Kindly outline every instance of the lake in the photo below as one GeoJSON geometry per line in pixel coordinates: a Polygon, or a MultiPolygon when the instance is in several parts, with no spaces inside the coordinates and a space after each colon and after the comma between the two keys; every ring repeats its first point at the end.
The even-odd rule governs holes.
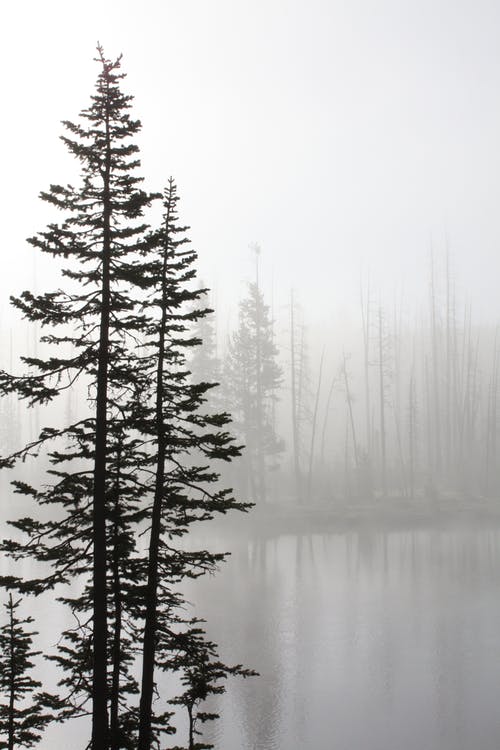
{"type": "MultiPolygon", "coordinates": [[[[221,657],[229,664],[241,663],[259,671],[260,677],[229,680],[227,693],[210,706],[220,711],[222,719],[206,727],[206,737],[213,741],[217,750],[424,750],[497,750],[500,745],[500,530],[487,526],[456,526],[408,530],[369,528],[281,535],[268,529],[266,534],[211,530],[196,536],[195,544],[233,553],[217,574],[191,583],[187,592],[197,614],[206,618],[208,635],[219,643],[221,657]]],[[[87,732],[84,722],[49,728],[39,747],[43,750],[83,749],[87,732]]],[[[54,605],[47,601],[39,603],[41,647],[50,651],[54,644],[54,605]]],[[[178,737],[166,738],[163,747],[173,746],[184,738],[181,730],[178,737]]]]}
{"type": "Polygon", "coordinates": [[[354,531],[255,538],[206,536],[202,541],[217,549],[230,549],[233,555],[217,575],[194,584],[189,591],[199,614],[206,617],[208,634],[220,643],[220,654],[229,663],[242,663],[259,671],[260,677],[230,681],[227,694],[217,702],[222,718],[206,733],[220,750],[416,750],[497,750],[500,743],[500,537],[498,529],[457,527],[408,531],[354,531]]]}

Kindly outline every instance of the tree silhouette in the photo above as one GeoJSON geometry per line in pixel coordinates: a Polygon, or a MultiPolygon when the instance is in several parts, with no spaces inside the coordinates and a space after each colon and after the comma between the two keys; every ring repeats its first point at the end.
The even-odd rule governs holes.
{"type": "Polygon", "coordinates": [[[230,339],[225,368],[226,387],[228,395],[228,401],[238,434],[245,445],[245,451],[242,461],[245,479],[244,491],[259,503],[267,499],[266,482],[266,471],[274,466],[278,455],[283,449],[283,443],[276,435],[272,413],[272,408],[282,377],[277,358],[278,351],[274,341],[269,310],[257,283],[249,283],[248,294],[240,303],[238,327],[230,339]]]}
{"type": "MultiPolygon", "coordinates": [[[[0,389],[5,393],[16,392],[32,406],[48,402],[83,377],[89,393],[90,416],[62,429],[45,428],[33,443],[17,454],[23,458],[40,450],[48,442],[64,436],[67,446],[51,450],[54,484],[41,491],[18,481],[16,491],[32,497],[38,504],[55,504],[60,509],[46,522],[26,518],[15,525],[31,539],[24,551],[48,564],[52,572],[30,585],[32,590],[40,591],[87,575],[86,593],[79,599],[68,599],[79,624],[71,638],[88,640],[86,630],[90,630],[90,671],[92,707],[92,747],[96,750],[107,748],[109,739],[107,670],[108,666],[108,540],[106,527],[112,478],[108,469],[110,450],[110,422],[121,419],[119,408],[125,392],[129,399],[134,389],[134,367],[130,365],[129,348],[136,327],[129,278],[146,228],[139,217],[152,198],[140,188],[141,179],[134,174],[138,166],[137,147],[132,141],[141,124],[129,116],[131,98],[120,91],[120,58],[110,62],[98,46],[100,71],[90,106],[82,111],[80,123],[64,122],[67,133],[62,140],[81,166],[81,187],[51,185],[41,198],[66,214],[61,224],[51,223],[47,230],[30,239],[32,245],[53,257],[72,260],[62,272],[67,288],[36,295],[27,291],[12,301],[27,319],[51,330],[40,341],[55,348],[51,357],[23,357],[30,374],[19,376],[0,373],[0,389]],[[79,616],[89,605],[92,612],[83,623],[79,616]]],[[[23,545],[11,544],[6,550],[22,556],[23,545]]],[[[85,679],[82,675],[81,686],[86,691],[85,679]]]]}
{"type": "Polygon", "coordinates": [[[194,383],[190,377],[188,357],[190,351],[199,341],[192,333],[192,324],[208,314],[207,308],[196,306],[204,291],[188,283],[194,281],[196,253],[188,244],[185,227],[179,225],[177,210],[178,197],[175,182],[171,178],[164,193],[163,225],[152,235],[155,257],[142,267],[141,283],[146,293],[144,304],[144,341],[147,353],[142,357],[141,372],[144,388],[137,414],[136,429],[152,442],[153,449],[149,460],[154,476],[154,493],[149,515],[150,519],[140,709],[139,750],[148,750],[154,737],[153,707],[155,656],[160,620],[180,603],[172,588],[186,576],[195,576],[212,569],[225,556],[206,552],[187,552],[174,547],[171,540],[186,534],[192,521],[209,519],[232,508],[245,509],[245,505],[234,500],[230,490],[220,488],[217,474],[209,465],[216,459],[227,461],[240,453],[226,429],[229,419],[227,414],[204,413],[201,408],[212,385],[206,382],[194,383]]]}
{"type": "Polygon", "coordinates": [[[21,600],[14,600],[11,593],[4,607],[7,612],[7,621],[0,628],[0,691],[6,699],[6,703],[0,704],[0,748],[11,750],[18,747],[31,747],[38,743],[41,738],[44,729],[50,718],[45,708],[44,695],[36,692],[42,684],[30,675],[34,665],[33,659],[41,653],[33,649],[33,637],[38,633],[25,629],[34,622],[32,617],[21,618],[18,613],[21,600]]]}
{"type": "Polygon", "coordinates": [[[219,718],[218,712],[207,710],[206,703],[210,696],[223,694],[226,690],[225,683],[229,676],[249,677],[258,674],[252,670],[246,669],[240,665],[228,666],[220,661],[215,644],[206,638],[202,620],[195,618],[186,623],[186,630],[174,632],[168,628],[162,630],[159,648],[159,669],[173,669],[181,675],[181,683],[185,691],[170,701],[171,705],[185,707],[188,718],[188,743],[186,747],[176,746],[171,750],[211,750],[215,745],[196,739],[201,736],[200,725],[219,718]]]}
{"type": "Polygon", "coordinates": [[[21,376],[0,372],[0,393],[16,393],[31,406],[47,403],[81,380],[88,393],[85,416],[59,428],[45,427],[28,445],[0,462],[5,467],[43,452],[49,463],[46,480],[39,487],[15,478],[13,490],[34,502],[33,514],[11,522],[16,531],[15,538],[4,541],[1,549],[13,558],[36,561],[37,577],[3,576],[3,585],[36,595],[57,588],[59,601],[69,608],[74,621],[63,631],[56,652],[47,656],[62,669],[58,697],[51,699],[59,721],[92,713],[91,750],[149,749],[164,732],[172,733],[168,711],[155,716],[152,707],[155,684],[156,651],[162,623],[179,621],[177,610],[186,605],[176,588],[186,576],[194,577],[213,570],[226,555],[205,550],[187,552],[173,543],[196,521],[211,519],[215,514],[248,507],[220,485],[213,461],[227,461],[241,452],[227,429],[229,415],[202,409],[213,383],[192,381],[188,355],[200,342],[192,328],[210,312],[200,302],[205,290],[195,287],[195,254],[178,222],[176,185],[171,178],[163,196],[164,215],[159,229],[151,230],[142,222],[143,209],[160,195],[145,194],[134,172],[139,164],[132,138],[141,126],[128,115],[131,98],[120,92],[120,58],[111,63],[98,47],[100,72],[90,107],[81,113],[83,124],[64,123],[71,136],[62,139],[82,166],[82,184],[80,188],[53,186],[41,197],[65,213],[66,218],[30,240],[38,250],[73,261],[62,272],[67,288],[37,295],[27,291],[11,301],[30,320],[49,330],[40,341],[56,348],[53,357],[23,357],[29,373],[21,376]],[[140,688],[133,671],[138,654],[143,655],[140,688]]]}

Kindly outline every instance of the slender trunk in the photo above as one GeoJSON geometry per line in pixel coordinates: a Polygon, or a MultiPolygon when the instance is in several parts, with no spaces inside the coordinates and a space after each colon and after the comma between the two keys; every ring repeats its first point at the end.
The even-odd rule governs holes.
{"type": "Polygon", "coordinates": [[[344,462],[345,484],[345,493],[346,499],[351,499],[350,471],[349,466],[349,454],[348,443],[349,427],[346,421],[345,437],[344,450],[344,462]]]}
{"type": "Polygon", "coordinates": [[[409,468],[410,499],[413,500],[415,493],[415,458],[414,454],[415,450],[415,436],[414,432],[415,428],[415,404],[414,383],[413,368],[412,368],[409,385],[409,468]]]}
{"type": "Polygon", "coordinates": [[[346,394],[346,399],[348,408],[350,425],[353,444],[353,449],[356,471],[359,472],[359,459],[357,441],[357,436],[355,426],[352,403],[352,400],[346,366],[346,357],[344,352],[343,355],[343,375],[346,394]]]}
{"type": "Polygon", "coordinates": [[[464,387],[464,400],[462,414],[461,439],[460,468],[460,473],[462,480],[462,491],[468,490],[468,483],[467,481],[468,475],[466,463],[470,458],[469,452],[470,448],[471,415],[472,403],[472,388],[473,366],[472,338],[471,323],[471,316],[469,312],[469,320],[467,342],[467,346],[466,371],[464,387]]]}
{"type": "Polygon", "coordinates": [[[15,662],[14,609],[12,594],[9,594],[9,598],[10,630],[10,645],[9,686],[8,726],[8,750],[14,750],[15,714],[15,662]]]}
{"type": "Polygon", "coordinates": [[[396,406],[396,402],[394,399],[393,404],[394,421],[395,427],[396,439],[401,476],[400,481],[400,486],[405,497],[407,496],[407,484],[406,469],[404,457],[403,442],[401,431],[401,423],[397,416],[398,407],[396,406]]]}
{"type": "Polygon", "coordinates": [[[337,382],[337,377],[333,377],[330,386],[327,397],[324,414],[322,430],[321,439],[320,458],[321,466],[324,467],[324,454],[326,433],[328,422],[329,417],[330,405],[334,387],[337,382]]]}
{"type": "Polygon", "coordinates": [[[294,309],[293,289],[291,293],[290,310],[290,320],[291,334],[290,338],[291,348],[291,385],[292,407],[292,423],[293,453],[296,498],[300,501],[300,483],[299,445],[297,397],[296,374],[295,336],[294,309]]]}
{"type": "Polygon", "coordinates": [[[103,224],[102,277],[100,321],[100,334],[98,356],[96,405],[96,422],[93,503],[93,667],[92,694],[92,750],[107,750],[109,743],[109,729],[107,705],[107,609],[106,586],[107,559],[106,548],[106,455],[107,433],[108,377],[110,308],[111,209],[110,190],[111,150],[109,124],[109,111],[106,115],[106,154],[103,185],[103,224]]]}
{"type": "MultiPolygon", "coordinates": [[[[271,341],[272,351],[275,352],[275,341],[276,337],[274,316],[275,312],[274,307],[274,276],[272,273],[271,280],[271,341]]],[[[275,434],[276,430],[276,390],[273,379],[270,391],[270,401],[271,407],[270,414],[272,433],[275,434]]]]}
{"type": "Polygon", "coordinates": [[[193,708],[193,704],[188,704],[187,708],[188,712],[189,734],[189,746],[188,750],[194,750],[195,745],[194,742],[194,727],[193,708]]]}
{"type": "Polygon", "coordinates": [[[493,371],[488,384],[488,389],[486,411],[485,440],[485,461],[484,484],[484,493],[488,498],[490,487],[490,468],[491,446],[492,416],[493,390],[493,371]]]}
{"type": "Polygon", "coordinates": [[[370,335],[370,286],[368,280],[367,291],[366,309],[363,294],[363,289],[361,286],[361,306],[363,337],[364,361],[364,378],[365,400],[366,444],[368,457],[370,457],[371,451],[371,420],[369,372],[369,357],[370,335]]]}
{"type": "MultiPolygon", "coordinates": [[[[139,733],[138,750],[150,750],[152,741],[152,705],[154,689],[154,676],[157,630],[158,582],[159,551],[162,521],[167,444],[163,416],[163,404],[164,396],[163,385],[165,358],[165,343],[167,316],[167,289],[166,280],[169,243],[170,208],[171,203],[170,198],[167,204],[166,225],[166,233],[163,258],[161,316],[159,335],[156,382],[155,420],[157,444],[157,458],[154,495],[151,522],[148,562],[148,573],[146,595],[146,609],[143,645],[143,656],[141,690],[139,714],[139,733]]],[[[172,197],[171,187],[169,197],[172,197]]]]}
{"type": "Polygon", "coordinates": [[[456,474],[455,469],[457,460],[458,440],[459,418],[459,395],[460,385],[459,362],[459,356],[458,335],[456,313],[456,295],[455,286],[453,286],[452,309],[452,384],[453,388],[452,395],[451,436],[452,443],[451,447],[450,468],[450,481],[451,479],[451,474],[456,474]]]}
{"type": "Polygon", "coordinates": [[[464,315],[460,359],[460,379],[458,395],[457,438],[457,476],[462,477],[462,465],[464,434],[466,395],[467,384],[466,381],[466,375],[467,359],[466,355],[467,349],[467,337],[470,324],[470,311],[466,306],[464,310],[464,315]]]}
{"type": "Polygon", "coordinates": [[[257,446],[256,444],[257,451],[258,495],[261,502],[266,502],[265,467],[265,463],[263,445],[263,425],[264,403],[262,381],[262,344],[260,294],[259,283],[259,269],[258,260],[259,254],[256,247],[256,344],[255,355],[256,377],[256,392],[257,406],[256,410],[257,446]]]}
{"type": "Polygon", "coordinates": [[[470,421],[468,433],[468,446],[469,463],[470,467],[469,472],[472,478],[476,465],[477,447],[476,432],[479,403],[478,368],[479,346],[479,336],[478,334],[475,345],[472,350],[473,362],[472,368],[471,391],[470,416],[470,421]]]}
{"type": "Polygon", "coordinates": [[[303,437],[301,431],[305,416],[304,394],[305,380],[305,327],[303,322],[300,328],[300,340],[299,363],[297,390],[297,438],[299,454],[299,475],[300,503],[304,502],[304,486],[302,473],[300,465],[301,446],[303,437]]]}
{"type": "Polygon", "coordinates": [[[494,481],[493,490],[495,494],[497,490],[497,473],[496,469],[497,465],[497,411],[498,389],[498,345],[497,341],[498,337],[498,324],[495,330],[494,351],[493,365],[492,384],[491,422],[490,454],[494,472],[493,479],[494,481]]]}
{"type": "Polygon", "coordinates": [[[426,431],[427,453],[427,488],[426,492],[428,496],[434,496],[434,474],[432,428],[432,410],[431,403],[429,369],[427,355],[424,359],[425,377],[425,389],[426,411],[426,431]]]}
{"type": "Polygon", "coordinates": [[[439,375],[438,343],[437,326],[437,318],[435,294],[435,287],[434,264],[432,252],[431,253],[431,289],[430,287],[431,307],[432,341],[433,387],[434,415],[435,449],[435,454],[436,474],[439,476],[441,469],[442,454],[441,439],[441,425],[440,402],[439,375]]]}
{"type": "Polygon", "coordinates": [[[121,464],[122,439],[119,435],[116,458],[117,466],[115,486],[113,532],[112,570],[113,584],[114,623],[112,650],[112,671],[110,705],[110,750],[119,750],[120,744],[119,711],[120,685],[120,679],[122,655],[121,643],[122,633],[122,612],[123,608],[122,595],[122,587],[119,564],[120,560],[119,537],[120,529],[119,525],[120,517],[121,464]]]}
{"type": "Polygon", "coordinates": [[[386,455],[386,439],[385,416],[385,384],[384,361],[383,332],[382,310],[379,306],[378,315],[378,329],[379,381],[380,417],[380,435],[381,457],[381,484],[383,497],[387,495],[387,478],[386,455]]]}
{"type": "Polygon", "coordinates": [[[451,306],[450,283],[450,263],[448,241],[446,243],[446,372],[445,395],[445,462],[447,477],[449,476],[451,461],[451,306]]]}
{"type": "Polygon", "coordinates": [[[398,309],[395,300],[393,318],[394,366],[393,411],[397,446],[400,469],[400,484],[404,496],[407,496],[407,482],[402,433],[401,382],[401,326],[402,317],[401,302],[398,309]]]}
{"type": "Polygon", "coordinates": [[[316,430],[316,426],[318,409],[321,386],[324,355],[324,349],[321,355],[318,383],[316,394],[312,426],[311,440],[308,472],[307,491],[308,499],[310,502],[311,496],[312,477],[313,469],[314,453],[316,430]]]}

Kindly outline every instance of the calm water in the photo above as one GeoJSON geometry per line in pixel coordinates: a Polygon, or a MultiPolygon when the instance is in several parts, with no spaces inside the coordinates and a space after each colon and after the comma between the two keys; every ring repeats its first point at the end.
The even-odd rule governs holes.
{"type": "Polygon", "coordinates": [[[230,663],[241,663],[259,670],[261,677],[230,681],[228,692],[217,704],[223,715],[210,734],[218,750],[354,750],[498,750],[500,740],[500,534],[497,530],[457,530],[284,536],[263,541],[209,540],[216,548],[230,547],[234,555],[217,576],[193,586],[190,594],[209,623],[208,633],[221,644],[221,655],[230,663]]]}
{"type": "MultiPolygon", "coordinates": [[[[332,533],[253,539],[211,535],[196,541],[217,550],[230,549],[233,555],[217,575],[191,584],[188,594],[200,616],[206,617],[208,634],[220,644],[220,653],[227,663],[242,663],[259,671],[260,677],[230,680],[227,693],[215,705],[223,717],[206,732],[218,750],[497,750],[500,746],[500,531],[452,529],[443,531],[332,533]]],[[[88,730],[79,722],[49,729],[39,747],[43,750],[83,749],[88,730]]],[[[53,606],[46,605],[41,630],[42,646],[50,649],[54,641],[53,606]]],[[[182,733],[166,741],[165,748],[183,741],[182,733]]]]}

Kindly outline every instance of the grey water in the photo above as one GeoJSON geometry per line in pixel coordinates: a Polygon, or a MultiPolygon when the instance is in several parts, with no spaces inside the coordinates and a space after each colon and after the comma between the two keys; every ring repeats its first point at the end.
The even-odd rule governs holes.
{"type": "Polygon", "coordinates": [[[224,696],[216,702],[222,718],[205,733],[219,750],[420,750],[498,750],[500,738],[500,533],[496,528],[457,528],[404,531],[356,531],[257,538],[212,537],[202,540],[218,549],[229,548],[233,555],[216,576],[195,583],[189,591],[199,614],[206,617],[208,634],[220,643],[220,655],[229,663],[242,663],[259,671],[260,676],[244,680],[232,679],[224,696]]]}
{"type": "MultiPolygon", "coordinates": [[[[217,530],[197,534],[192,546],[231,551],[230,557],[217,574],[192,581],[186,593],[197,615],[206,618],[207,634],[219,644],[219,654],[229,664],[241,663],[260,672],[260,677],[228,680],[226,695],[216,697],[209,707],[219,711],[222,718],[204,726],[204,735],[219,750],[498,750],[500,742],[500,529],[483,526],[405,530],[367,528],[333,533],[279,534],[275,533],[243,534],[217,530]]],[[[86,720],[49,728],[39,746],[43,750],[63,750],[85,746],[88,729],[86,720]]],[[[57,632],[54,605],[47,601],[41,614],[41,648],[51,649],[57,632]]],[[[165,750],[186,739],[181,714],[178,734],[164,740],[165,750]]],[[[162,698],[173,682],[160,684],[162,698]]]]}

